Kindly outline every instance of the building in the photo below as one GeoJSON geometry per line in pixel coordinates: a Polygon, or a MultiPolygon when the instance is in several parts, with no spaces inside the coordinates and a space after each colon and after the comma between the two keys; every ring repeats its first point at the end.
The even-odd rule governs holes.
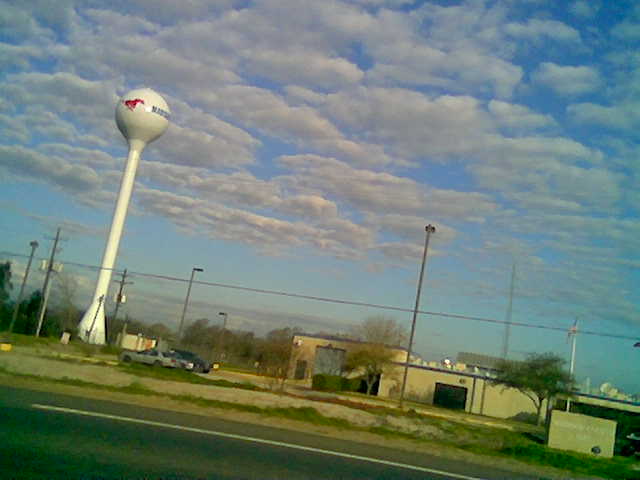
{"type": "MultiPolygon", "coordinates": [[[[297,334],[292,339],[293,345],[288,370],[288,377],[297,380],[305,380],[310,386],[312,377],[317,374],[342,375],[344,366],[348,352],[366,344],[366,342],[330,335],[315,335],[297,334]]],[[[388,346],[393,355],[394,362],[405,362],[407,351],[404,347],[388,346]]]]}
{"type": "MultiPolygon", "coordinates": [[[[491,378],[486,375],[464,371],[462,364],[458,363],[451,368],[440,366],[409,365],[405,395],[406,400],[460,410],[471,413],[500,418],[520,420],[535,420],[536,408],[529,397],[515,389],[505,389],[501,386],[491,385],[491,378]]],[[[395,368],[382,376],[378,392],[380,397],[398,398],[400,393],[404,364],[396,364],[395,368]]]]}

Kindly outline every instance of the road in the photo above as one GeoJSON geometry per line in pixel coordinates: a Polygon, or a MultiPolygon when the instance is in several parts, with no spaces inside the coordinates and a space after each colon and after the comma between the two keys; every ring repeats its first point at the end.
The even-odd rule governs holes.
{"type": "Polygon", "coordinates": [[[530,480],[538,477],[521,476],[435,457],[319,436],[201,416],[70,396],[0,386],[0,477],[22,479],[130,479],[307,479],[328,478],[333,480],[348,479],[512,480],[519,478],[530,480]]]}

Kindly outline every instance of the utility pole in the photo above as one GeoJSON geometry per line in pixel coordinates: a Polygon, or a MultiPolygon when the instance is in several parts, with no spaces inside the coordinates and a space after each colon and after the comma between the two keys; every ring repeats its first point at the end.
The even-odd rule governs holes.
{"type": "Polygon", "coordinates": [[[425,227],[426,234],[421,267],[417,289],[415,305],[413,313],[412,325],[404,370],[403,379],[400,395],[399,406],[401,409],[403,406],[407,377],[416,325],[417,315],[419,308],[422,285],[426,261],[430,235],[436,231],[435,227],[430,224],[425,227]]]}
{"type": "Polygon", "coordinates": [[[179,325],[178,336],[178,341],[182,341],[182,335],[185,317],[189,301],[190,295],[195,273],[198,272],[203,272],[203,268],[193,267],[191,273],[190,279],[188,283],[188,287],[185,300],[179,325]]]}
{"type": "Polygon", "coordinates": [[[503,341],[502,355],[502,359],[506,359],[508,355],[510,336],[510,332],[512,320],[512,314],[513,298],[515,281],[516,269],[516,265],[514,261],[512,268],[509,299],[506,317],[505,329],[503,341]]]}
{"type": "Polygon", "coordinates": [[[19,293],[16,302],[12,316],[11,322],[9,328],[9,335],[12,333],[17,317],[27,281],[31,266],[35,251],[39,245],[37,241],[30,241],[31,251],[19,293]]]}
{"type": "MultiPolygon", "coordinates": [[[[112,319],[112,326],[117,319],[118,311],[121,303],[123,303],[123,290],[125,285],[130,285],[135,282],[126,282],[127,274],[127,269],[125,269],[121,275],[120,273],[121,279],[115,282],[119,284],[118,292],[116,296],[116,304],[112,319]]],[[[123,325],[123,329],[122,338],[123,338],[126,331],[126,325],[123,325]]],[[[108,341],[109,328],[107,324],[107,329],[106,336],[108,341]]]]}
{"type": "MultiPolygon", "coordinates": [[[[578,319],[576,318],[573,325],[570,329],[568,334],[572,339],[572,346],[570,364],[570,374],[573,379],[575,365],[576,343],[578,328],[578,319]]],[[[568,395],[566,405],[566,411],[569,412],[570,410],[570,405],[571,401],[568,395]]]]}
{"type": "Polygon", "coordinates": [[[43,295],[38,314],[38,322],[35,336],[39,337],[46,309],[50,287],[50,277],[54,267],[54,261],[58,243],[60,238],[60,227],[58,227],[52,248],[43,286],[42,295],[43,295]]]}

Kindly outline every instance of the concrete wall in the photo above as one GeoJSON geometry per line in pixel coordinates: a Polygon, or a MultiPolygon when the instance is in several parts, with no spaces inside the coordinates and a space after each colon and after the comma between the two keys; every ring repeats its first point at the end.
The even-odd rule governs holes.
{"type": "MultiPolygon", "coordinates": [[[[490,416],[498,418],[509,418],[519,416],[531,416],[535,419],[536,410],[532,401],[525,395],[514,389],[504,389],[499,386],[493,386],[486,378],[460,372],[427,367],[410,366],[407,376],[406,399],[432,405],[434,400],[434,395],[437,383],[467,388],[467,393],[465,407],[466,412],[490,416]]],[[[401,387],[403,369],[403,365],[397,365],[392,375],[383,375],[378,393],[380,397],[398,398],[401,387]]]]}

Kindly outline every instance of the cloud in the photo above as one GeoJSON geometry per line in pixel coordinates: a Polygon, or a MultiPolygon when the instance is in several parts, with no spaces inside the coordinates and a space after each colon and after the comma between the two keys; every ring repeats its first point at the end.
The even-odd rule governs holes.
{"type": "Polygon", "coordinates": [[[610,35],[615,38],[619,40],[623,40],[629,42],[635,42],[640,41],[640,23],[630,21],[626,20],[615,25],[610,31],[610,35]]]}
{"type": "Polygon", "coordinates": [[[51,156],[47,156],[32,150],[19,146],[0,146],[0,165],[13,174],[31,181],[46,182],[68,193],[76,194],[85,193],[98,189],[101,185],[101,181],[95,170],[83,165],[73,164],[61,158],[51,156]]]}
{"type": "Polygon", "coordinates": [[[597,13],[601,7],[597,1],[591,0],[578,0],[571,4],[569,8],[570,13],[578,17],[583,18],[593,18],[597,13]]]}
{"type": "Polygon", "coordinates": [[[491,123],[477,100],[473,97],[444,95],[434,98],[408,89],[390,88],[372,88],[360,87],[353,91],[347,91],[328,95],[325,110],[338,124],[348,128],[368,132],[368,138],[378,143],[390,145],[395,153],[410,159],[420,158],[424,156],[442,158],[470,152],[483,132],[490,128],[491,123]]]}
{"type": "Polygon", "coordinates": [[[247,69],[250,73],[284,83],[311,85],[316,85],[326,88],[334,88],[346,85],[358,83],[364,76],[363,72],[354,64],[343,58],[332,58],[318,52],[308,51],[299,48],[291,47],[287,50],[262,50],[258,48],[252,55],[247,69]]]}
{"type": "Polygon", "coordinates": [[[549,115],[545,115],[537,113],[525,106],[510,103],[497,100],[491,100],[488,105],[488,109],[495,118],[498,125],[508,128],[521,129],[533,129],[556,126],[557,122],[549,115]]]}
{"type": "Polygon", "coordinates": [[[598,71],[591,67],[581,66],[576,67],[572,66],[564,66],[549,62],[544,62],[539,67],[532,75],[532,81],[550,88],[560,95],[582,95],[596,90],[601,85],[601,81],[598,71]]]}
{"type": "Polygon", "coordinates": [[[376,62],[366,77],[380,86],[393,82],[409,86],[429,85],[454,91],[477,91],[485,93],[494,93],[501,97],[510,97],[522,78],[522,69],[510,62],[508,58],[513,50],[500,32],[500,23],[506,13],[499,6],[487,8],[480,2],[467,2],[464,6],[441,7],[427,3],[408,17],[399,12],[385,12],[378,15],[375,20],[379,25],[372,28],[364,41],[376,62]],[[456,35],[452,37],[450,31],[456,31],[456,35]]]}
{"type": "Polygon", "coordinates": [[[353,208],[366,212],[409,214],[419,213],[435,218],[451,218],[459,220],[476,221],[486,215],[491,215],[498,206],[489,197],[481,193],[429,188],[409,178],[396,176],[388,173],[357,169],[335,159],[310,155],[280,156],[279,163],[291,170],[293,174],[280,177],[277,180],[289,189],[305,192],[323,192],[338,199],[353,208]]]}
{"type": "Polygon", "coordinates": [[[611,106],[605,106],[587,102],[569,105],[567,108],[567,113],[574,122],[581,124],[585,124],[598,125],[617,130],[630,130],[636,128],[640,123],[640,118],[639,103],[631,101],[611,106]]]}
{"type": "Polygon", "coordinates": [[[168,218],[184,231],[193,233],[197,230],[214,238],[243,243],[251,245],[264,254],[273,255],[291,254],[291,248],[314,247],[328,254],[341,258],[360,258],[365,250],[373,241],[373,232],[348,220],[335,217],[323,218],[321,222],[311,225],[305,222],[291,221],[266,216],[216,203],[147,188],[137,188],[137,204],[146,212],[161,215],[168,218]]]}
{"type": "Polygon", "coordinates": [[[530,19],[525,23],[510,23],[505,26],[505,32],[510,36],[521,39],[525,39],[531,41],[538,41],[546,38],[557,41],[564,42],[578,43],[581,41],[580,34],[577,30],[559,21],[553,20],[530,19]]]}

